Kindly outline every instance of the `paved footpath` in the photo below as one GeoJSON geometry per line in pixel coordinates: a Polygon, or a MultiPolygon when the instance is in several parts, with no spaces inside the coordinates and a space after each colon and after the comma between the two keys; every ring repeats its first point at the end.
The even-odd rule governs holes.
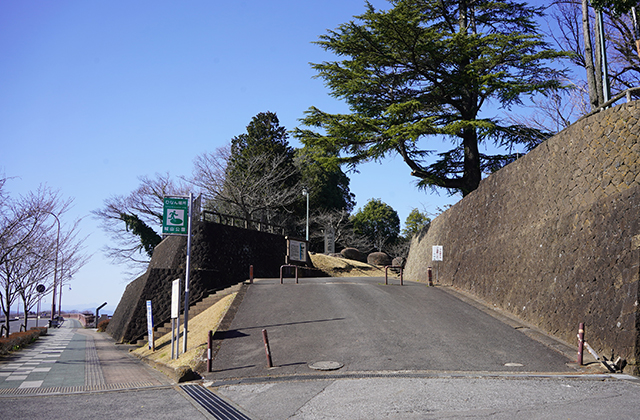
{"type": "Polygon", "coordinates": [[[125,389],[135,389],[171,385],[171,380],[150,368],[128,354],[127,348],[115,346],[110,338],[93,330],[82,329],[79,322],[68,318],[60,328],[50,328],[48,334],[40,338],[27,348],[0,359],[0,396],[21,395],[64,394],[78,392],[125,389]]]}

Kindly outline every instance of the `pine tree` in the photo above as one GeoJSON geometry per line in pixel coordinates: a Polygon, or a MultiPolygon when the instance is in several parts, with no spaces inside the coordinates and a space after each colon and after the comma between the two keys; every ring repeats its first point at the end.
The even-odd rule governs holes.
{"type": "Polygon", "coordinates": [[[505,108],[520,104],[523,96],[550,92],[561,88],[560,77],[562,72],[545,65],[548,61],[565,56],[551,48],[537,31],[536,18],[542,14],[541,10],[516,1],[458,0],[390,0],[392,7],[383,12],[368,4],[365,13],[320,37],[318,44],[326,50],[335,53],[341,60],[312,65],[334,96],[345,100],[351,108],[351,114],[330,114],[311,107],[302,122],[312,129],[296,129],[295,134],[305,145],[313,145],[340,152],[336,162],[354,167],[359,163],[383,158],[391,154],[399,154],[419,180],[419,187],[443,188],[466,195],[478,187],[483,172],[492,172],[516,158],[508,152],[510,147],[521,143],[530,150],[547,137],[548,133],[518,125],[507,125],[499,119],[481,113],[490,102],[505,108]],[[479,144],[489,141],[506,148],[504,155],[481,154],[479,144]],[[436,152],[434,145],[424,144],[425,140],[442,140],[443,136],[454,144],[450,150],[436,152]],[[437,153],[435,161],[427,158],[437,153]]]}

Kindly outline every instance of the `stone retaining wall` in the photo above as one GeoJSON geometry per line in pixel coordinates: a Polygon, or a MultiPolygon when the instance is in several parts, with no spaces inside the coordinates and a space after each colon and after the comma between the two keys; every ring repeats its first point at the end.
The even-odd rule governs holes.
{"type": "Polygon", "coordinates": [[[572,125],[525,156],[482,181],[479,188],[434,220],[429,231],[418,235],[413,240],[405,271],[406,279],[427,281],[427,267],[438,265],[439,282],[466,290],[564,340],[577,345],[576,334],[580,321],[586,324],[586,340],[597,350],[609,358],[612,350],[634,365],[640,361],[638,290],[640,265],[640,102],[632,102],[597,114],[572,125]],[[444,262],[431,262],[432,245],[444,246],[444,262]]]}
{"type": "MultiPolygon", "coordinates": [[[[195,303],[212,293],[243,281],[249,277],[249,266],[254,265],[254,277],[279,277],[279,267],[285,263],[286,249],[286,241],[282,236],[207,222],[199,222],[195,224],[192,241],[190,283],[190,303],[195,303]]],[[[146,333],[146,300],[152,300],[154,323],[159,326],[170,319],[171,293],[171,282],[178,278],[182,280],[181,286],[184,291],[184,281],[186,254],[186,237],[172,236],[166,238],[156,247],[147,272],[128,284],[106,331],[119,342],[127,342],[138,339],[146,333]]]]}

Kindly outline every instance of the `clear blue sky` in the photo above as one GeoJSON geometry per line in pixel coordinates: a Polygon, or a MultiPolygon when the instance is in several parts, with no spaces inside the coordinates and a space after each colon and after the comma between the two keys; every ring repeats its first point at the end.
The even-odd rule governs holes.
{"type": "MultiPolygon", "coordinates": [[[[107,300],[109,313],[115,308],[129,279],[99,251],[108,240],[89,213],[113,195],[127,194],[139,185],[138,177],[169,171],[174,177],[191,174],[193,157],[227,144],[231,138],[244,132],[252,117],[262,111],[274,111],[287,129],[293,129],[310,105],[331,112],[346,112],[345,105],[331,97],[308,63],[333,59],[313,42],[322,34],[364,11],[364,0],[338,0],[306,1],[296,0],[242,1],[198,0],[184,1],[56,0],[0,1],[0,141],[1,147],[0,174],[14,178],[5,187],[14,196],[37,188],[41,182],[61,191],[64,197],[75,197],[75,205],[68,219],[82,217],[81,234],[87,236],[86,249],[92,260],[72,279],[71,290],[64,289],[62,309],[91,309],[107,300]]],[[[351,191],[356,194],[357,208],[376,197],[395,208],[403,222],[413,207],[429,212],[460,199],[417,190],[408,168],[399,158],[362,166],[360,174],[351,174],[351,191]]],[[[377,0],[371,3],[384,9],[389,3],[377,0]]]]}

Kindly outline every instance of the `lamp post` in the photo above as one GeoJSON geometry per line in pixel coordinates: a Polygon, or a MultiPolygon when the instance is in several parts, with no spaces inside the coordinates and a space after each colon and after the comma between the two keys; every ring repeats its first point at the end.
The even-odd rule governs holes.
{"type": "Polygon", "coordinates": [[[59,248],[60,226],[60,222],[57,216],[53,213],[48,211],[43,211],[53,216],[57,223],[57,231],[56,248],[56,252],[54,266],[54,278],[52,294],[52,302],[51,317],[51,321],[54,321],[56,293],[57,281],[57,274],[58,258],[59,248]]]}
{"type": "Polygon", "coordinates": [[[306,240],[308,243],[309,239],[309,193],[306,187],[302,190],[303,197],[304,196],[306,196],[306,240]]]}

